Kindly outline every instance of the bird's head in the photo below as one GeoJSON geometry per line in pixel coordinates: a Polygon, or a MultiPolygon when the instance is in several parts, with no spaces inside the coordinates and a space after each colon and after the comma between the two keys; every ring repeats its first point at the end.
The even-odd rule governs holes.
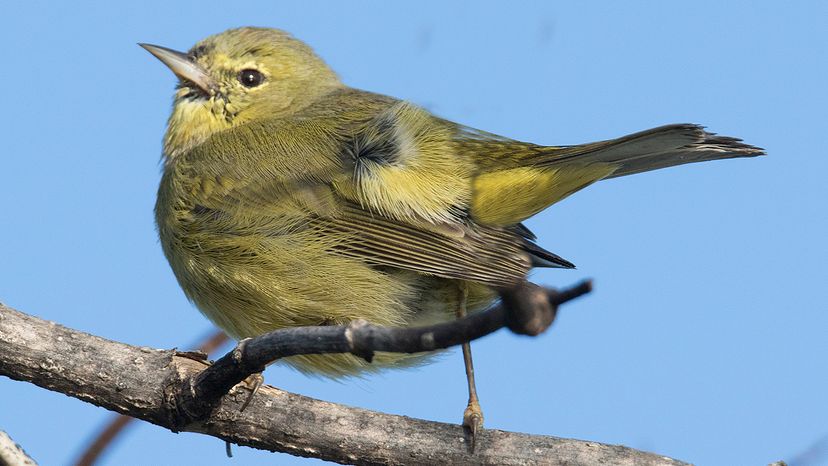
{"type": "Polygon", "coordinates": [[[170,68],[180,80],[176,90],[173,107],[164,141],[164,151],[167,158],[171,159],[202,143],[213,134],[259,118],[276,117],[294,113],[341,85],[335,73],[305,44],[281,30],[245,27],[226,31],[202,40],[185,53],[154,45],[139,44],[170,68]]]}

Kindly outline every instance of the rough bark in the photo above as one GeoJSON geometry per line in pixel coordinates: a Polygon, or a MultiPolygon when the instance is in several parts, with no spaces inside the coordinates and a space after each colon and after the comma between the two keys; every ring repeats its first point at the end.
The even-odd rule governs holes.
{"type": "Polygon", "coordinates": [[[665,457],[620,446],[486,429],[480,434],[474,454],[468,452],[462,427],[363,410],[312,399],[267,386],[261,388],[245,411],[239,411],[250,391],[242,384],[229,391],[204,419],[183,426],[175,424],[179,414],[177,393],[184,382],[204,370],[208,364],[192,353],[132,346],[76,331],[0,305],[0,374],[72,396],[96,405],[168,428],[208,434],[236,444],[344,463],[363,464],[445,464],[674,465],[687,464],[665,457]]]}
{"type": "Polygon", "coordinates": [[[37,466],[36,462],[30,457],[26,453],[20,445],[16,444],[13,440],[7,433],[0,431],[0,466],[37,466]]]}

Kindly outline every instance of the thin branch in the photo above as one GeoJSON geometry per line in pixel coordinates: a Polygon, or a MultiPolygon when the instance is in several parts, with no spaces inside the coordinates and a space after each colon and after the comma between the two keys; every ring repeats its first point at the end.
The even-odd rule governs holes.
{"type": "Polygon", "coordinates": [[[97,461],[107,448],[111,446],[119,435],[123,433],[126,428],[137,419],[121,414],[116,414],[98,434],[93,441],[89,443],[75,463],[75,466],[91,466],[97,461]]]}
{"type": "Polygon", "coordinates": [[[504,327],[521,334],[538,335],[548,328],[554,320],[559,305],[588,293],[593,289],[590,281],[584,281],[561,292],[525,282],[519,287],[501,292],[503,304],[461,319],[429,326],[398,328],[376,326],[364,321],[354,321],[348,325],[334,326],[312,326],[280,329],[255,338],[243,340],[231,351],[193,378],[186,381],[177,397],[180,418],[175,421],[183,426],[203,418],[229,389],[253,374],[262,372],[267,365],[280,358],[296,355],[332,353],[352,353],[370,362],[377,351],[401,353],[417,353],[447,348],[482,337],[504,327]]]}
{"type": "Polygon", "coordinates": [[[205,433],[237,444],[344,463],[365,464],[551,464],[588,465],[601,463],[623,465],[673,465],[686,464],[665,457],[620,446],[487,429],[481,432],[475,454],[469,454],[463,443],[464,433],[461,426],[420,420],[359,409],[312,399],[267,386],[261,388],[245,412],[239,411],[250,392],[243,384],[236,385],[201,419],[185,425],[180,425],[180,388],[209,365],[191,353],[131,346],[69,329],[0,305],[0,374],[72,396],[99,406],[171,429],[205,433]]]}

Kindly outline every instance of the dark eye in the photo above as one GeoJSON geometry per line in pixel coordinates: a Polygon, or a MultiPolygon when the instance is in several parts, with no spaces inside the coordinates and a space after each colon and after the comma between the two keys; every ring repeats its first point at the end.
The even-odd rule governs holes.
{"type": "Polygon", "coordinates": [[[253,69],[245,69],[240,72],[238,76],[239,82],[246,87],[252,88],[261,85],[264,80],[263,74],[257,70],[253,69]]]}

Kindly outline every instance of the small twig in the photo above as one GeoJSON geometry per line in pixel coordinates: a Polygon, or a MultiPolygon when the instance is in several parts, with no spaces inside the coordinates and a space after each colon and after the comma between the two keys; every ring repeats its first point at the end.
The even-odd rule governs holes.
{"type": "Polygon", "coordinates": [[[447,348],[485,336],[505,326],[517,333],[536,336],[551,325],[559,305],[583,295],[591,291],[591,281],[585,281],[562,291],[542,288],[527,282],[517,288],[501,292],[502,304],[454,321],[423,327],[392,328],[376,326],[359,320],[343,326],[312,326],[280,329],[255,338],[242,340],[235,348],[196,376],[186,379],[177,397],[177,419],[170,420],[176,425],[184,426],[206,417],[223,396],[234,386],[252,374],[262,372],[269,363],[288,356],[333,353],[350,353],[370,361],[376,351],[403,353],[415,353],[447,348]]]}

